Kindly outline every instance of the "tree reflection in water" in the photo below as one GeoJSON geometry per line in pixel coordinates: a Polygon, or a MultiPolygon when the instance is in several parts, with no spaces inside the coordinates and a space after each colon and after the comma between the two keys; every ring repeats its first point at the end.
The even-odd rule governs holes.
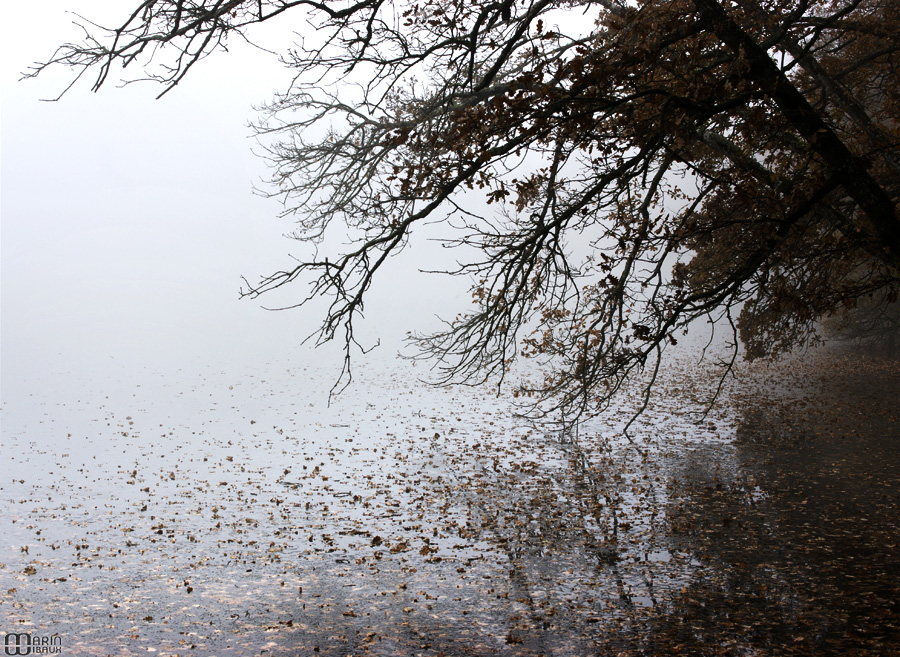
{"type": "Polygon", "coordinates": [[[634,443],[616,439],[615,426],[596,424],[574,441],[522,425],[499,401],[454,391],[408,391],[403,373],[371,375],[370,396],[346,400],[339,410],[304,404],[295,422],[287,412],[296,400],[269,391],[297,390],[290,370],[283,381],[249,379],[227,394],[216,377],[197,387],[186,410],[169,418],[171,390],[192,390],[182,382],[141,380],[141,387],[76,403],[38,400],[20,423],[4,406],[4,450],[21,456],[17,477],[0,490],[8,551],[0,568],[8,598],[0,606],[11,626],[57,631],[72,654],[217,654],[362,655],[653,655],[890,654],[898,652],[900,499],[900,411],[895,406],[900,380],[893,363],[822,357],[802,366],[752,370],[701,426],[686,413],[714,380],[702,377],[694,361],[666,374],[665,392],[635,426],[634,443]],[[52,477],[25,477],[52,461],[52,477]],[[42,418],[52,410],[55,429],[47,434],[42,418]],[[374,414],[367,405],[376,393],[383,402],[374,414]]]}
{"type": "Polygon", "coordinates": [[[896,364],[888,361],[861,361],[847,355],[833,360],[816,359],[786,375],[807,384],[780,391],[756,389],[737,401],[743,406],[734,444],[733,468],[727,468],[722,448],[711,447],[679,456],[669,488],[674,501],[669,511],[670,536],[676,548],[695,552],[704,564],[701,574],[674,599],[667,614],[655,620],[649,644],[705,654],[896,654],[900,647],[900,455],[897,393],[900,387],[896,364]]]}

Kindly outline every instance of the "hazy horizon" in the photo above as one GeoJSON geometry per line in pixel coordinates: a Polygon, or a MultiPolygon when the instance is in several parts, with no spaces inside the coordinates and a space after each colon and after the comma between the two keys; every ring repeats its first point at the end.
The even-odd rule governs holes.
{"type": "MultiPolygon", "coordinates": [[[[110,2],[58,2],[18,7],[4,26],[2,91],[2,366],[4,390],[33,373],[104,367],[104,361],[164,370],[190,360],[257,363],[282,358],[319,359],[324,356],[299,343],[317,327],[321,314],[314,309],[271,313],[260,307],[298,300],[305,289],[299,286],[260,301],[238,300],[242,276],[253,279],[289,265],[302,246],[282,236],[293,226],[289,219],[279,219],[280,203],[252,193],[268,175],[267,163],[253,152],[256,145],[248,123],[257,117],[255,109],[290,79],[275,56],[239,42],[199,63],[182,84],[158,101],[159,85],[143,82],[120,88],[110,83],[98,93],[90,93],[91,71],[58,103],[40,100],[57,96],[74,74],[60,67],[32,80],[17,80],[32,63],[49,57],[57,45],[80,38],[71,10],[102,23],[121,18],[126,8],[110,2]]],[[[418,268],[428,266],[435,249],[418,247],[395,261],[373,288],[360,334],[368,345],[381,338],[383,355],[395,354],[406,331],[433,325],[433,317],[466,298],[463,281],[437,283],[434,277],[410,276],[418,268]]],[[[283,25],[278,32],[258,33],[276,51],[291,41],[283,25]]]]}

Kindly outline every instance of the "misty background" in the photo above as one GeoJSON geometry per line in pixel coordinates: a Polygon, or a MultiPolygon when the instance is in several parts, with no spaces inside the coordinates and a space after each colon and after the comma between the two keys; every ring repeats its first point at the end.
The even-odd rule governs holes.
{"type": "MultiPolygon", "coordinates": [[[[279,219],[280,203],[253,193],[254,185],[264,188],[269,171],[247,124],[258,116],[255,109],[288,84],[291,76],[274,55],[293,43],[292,29],[303,29],[301,12],[250,32],[249,37],[273,51],[268,53],[232,38],[228,52],[219,52],[198,64],[179,86],[157,101],[161,86],[143,81],[123,87],[109,83],[97,94],[89,90],[95,72],[89,71],[59,102],[50,102],[73,80],[73,72],[62,67],[45,71],[36,79],[18,81],[33,62],[47,60],[60,43],[82,39],[78,14],[103,26],[117,26],[132,7],[127,3],[93,0],[57,1],[10,6],[2,26],[2,302],[2,387],[4,398],[46,377],[95,376],[123,368],[161,371],[210,363],[236,368],[271,363],[333,359],[335,377],[339,368],[338,344],[320,351],[300,342],[316,328],[322,314],[315,308],[270,313],[261,306],[295,303],[306,289],[297,285],[258,301],[238,299],[242,275],[251,281],[292,264],[291,254],[302,255],[303,246],[283,236],[293,227],[289,219],[279,219]]],[[[414,273],[441,260],[441,248],[415,235],[412,248],[394,260],[373,289],[359,333],[366,346],[382,340],[374,358],[394,357],[407,330],[434,328],[437,314],[446,317],[463,307],[468,295],[465,281],[414,273]]],[[[126,76],[139,77],[138,69],[125,71],[126,76]]]]}

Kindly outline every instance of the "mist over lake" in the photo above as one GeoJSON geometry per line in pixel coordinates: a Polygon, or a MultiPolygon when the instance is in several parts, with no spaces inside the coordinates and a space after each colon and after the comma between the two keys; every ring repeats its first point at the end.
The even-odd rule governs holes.
{"type": "MultiPolygon", "coordinates": [[[[738,361],[724,381],[720,378],[730,329],[705,324],[663,341],[666,358],[649,401],[637,383],[627,386],[604,413],[571,426],[558,413],[537,421],[525,418],[511,385],[533,365],[517,362],[502,386],[435,388],[427,365],[403,359],[408,331],[432,331],[470,306],[475,279],[424,273],[455,268],[459,256],[436,241],[444,228],[438,220],[415,229],[404,252],[386,261],[357,321],[350,386],[331,396],[344,359],[339,340],[313,349],[328,299],[316,298],[304,310],[271,311],[297,302],[309,288],[282,289],[260,299],[239,299],[248,282],[296,264],[312,247],[284,237],[295,227],[278,201],[258,194],[271,172],[248,126],[257,106],[292,79],[273,54],[236,39],[159,102],[156,88],[138,84],[96,93],[77,86],[60,102],[49,102],[72,80],[60,71],[20,84],[21,72],[79,34],[71,2],[56,1],[10,6],[2,26],[2,275],[0,279],[0,631],[21,651],[27,638],[61,655],[377,655],[394,657],[648,655],[886,655],[900,653],[900,422],[898,361],[833,346],[792,353],[778,363],[738,361]]],[[[119,19],[119,3],[79,0],[79,12],[99,21],[119,19]]],[[[581,234],[565,247],[585,257],[597,247],[581,234]]],[[[293,30],[271,28],[266,44],[291,44],[293,30]]],[[[339,226],[327,237],[346,245],[352,232],[339,226]]]]}

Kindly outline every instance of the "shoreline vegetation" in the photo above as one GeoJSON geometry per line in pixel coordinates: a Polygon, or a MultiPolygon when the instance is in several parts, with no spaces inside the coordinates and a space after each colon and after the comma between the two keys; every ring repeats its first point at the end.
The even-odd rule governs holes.
{"type": "Polygon", "coordinates": [[[887,655],[900,651],[900,452],[899,364],[845,350],[821,349],[800,359],[740,367],[719,405],[699,424],[691,411],[714,382],[686,359],[668,370],[655,400],[634,426],[632,444],[601,421],[583,426],[575,442],[524,424],[485,391],[411,389],[409,372],[362,373],[358,392],[326,410],[287,384],[313,375],[290,370],[229,382],[223,373],[199,381],[145,380],[137,389],[36,400],[30,412],[4,402],[4,533],[2,630],[60,636],[64,653],[83,655],[547,655],[887,655]]]}

